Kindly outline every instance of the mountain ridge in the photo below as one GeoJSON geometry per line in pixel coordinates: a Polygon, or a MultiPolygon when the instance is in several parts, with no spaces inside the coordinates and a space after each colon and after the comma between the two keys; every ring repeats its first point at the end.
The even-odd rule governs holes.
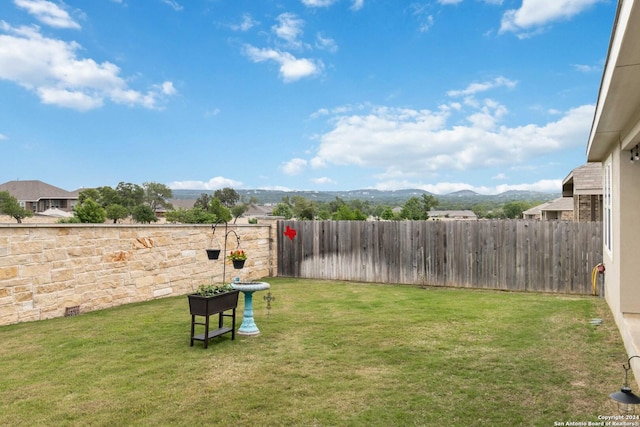
{"type": "MultiPolygon", "coordinates": [[[[417,189],[385,190],[362,189],[358,190],[325,191],[309,190],[293,190],[289,191],[279,190],[249,189],[236,189],[235,191],[243,198],[257,198],[257,204],[273,204],[281,202],[284,197],[292,198],[298,196],[321,202],[328,202],[340,198],[346,201],[359,199],[377,204],[384,204],[393,205],[402,204],[411,197],[420,197],[424,194],[433,196],[441,202],[459,202],[474,203],[491,202],[504,203],[512,201],[538,201],[543,202],[560,197],[561,193],[527,191],[523,190],[512,190],[491,195],[480,194],[470,190],[462,190],[440,195],[417,189]]],[[[173,199],[197,199],[202,194],[214,195],[215,190],[193,190],[182,189],[173,191],[173,199]]]]}

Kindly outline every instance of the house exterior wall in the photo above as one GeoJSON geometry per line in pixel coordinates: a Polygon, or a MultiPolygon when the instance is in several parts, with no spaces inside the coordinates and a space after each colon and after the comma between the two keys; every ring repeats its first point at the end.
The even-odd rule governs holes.
{"type": "MultiPolygon", "coordinates": [[[[213,247],[224,249],[224,226],[218,226],[213,238],[211,226],[199,225],[81,225],[74,224],[0,225],[0,325],[65,316],[66,308],[79,306],[80,313],[135,302],[190,293],[201,284],[223,283],[223,273],[227,282],[238,276],[243,280],[252,280],[273,275],[277,269],[277,260],[275,256],[276,222],[266,220],[256,225],[228,225],[241,237],[240,247],[248,252],[248,259],[244,269],[236,271],[221,253],[219,260],[208,260],[205,249],[213,247]]],[[[236,249],[237,245],[235,234],[230,232],[226,250],[236,249]]]]}
{"type": "MultiPolygon", "coordinates": [[[[623,151],[617,146],[606,161],[611,161],[612,167],[612,250],[610,251],[605,247],[603,251],[603,262],[606,268],[605,277],[605,298],[610,308],[622,337],[628,355],[635,355],[640,354],[640,283],[637,272],[637,256],[640,251],[640,228],[637,223],[638,219],[637,212],[640,205],[640,191],[634,183],[640,182],[640,162],[629,163],[628,151],[623,151]]],[[[636,379],[640,378],[640,364],[632,364],[636,379]]]]}
{"type": "Polygon", "coordinates": [[[619,243],[615,246],[620,249],[617,254],[620,261],[619,265],[620,271],[620,306],[623,313],[631,313],[640,314],[640,281],[638,277],[638,255],[640,251],[640,227],[638,215],[638,210],[640,206],[640,192],[637,185],[640,181],[640,162],[631,163],[623,160],[625,156],[619,157],[619,167],[620,179],[615,194],[619,201],[619,206],[615,206],[617,223],[614,229],[614,236],[619,243]]]}
{"type": "MultiPolygon", "coordinates": [[[[587,158],[589,162],[603,162],[605,167],[605,185],[609,180],[606,172],[607,164],[611,161],[611,252],[607,248],[608,240],[607,213],[604,214],[604,242],[605,286],[606,298],[619,329],[629,356],[640,355],[640,281],[637,273],[640,248],[640,227],[638,223],[638,211],[640,207],[640,162],[630,162],[632,149],[637,147],[640,142],[640,52],[637,42],[640,38],[640,0],[619,0],[617,9],[591,130],[587,147],[587,158]]],[[[640,380],[640,358],[630,361],[636,380],[640,380]]],[[[605,186],[604,209],[608,208],[608,193],[605,186]]]]}
{"type": "Polygon", "coordinates": [[[574,216],[573,220],[578,221],[602,221],[602,195],[574,195],[574,216]]]}
{"type": "Polygon", "coordinates": [[[573,221],[574,217],[572,211],[553,211],[542,211],[541,218],[544,220],[554,220],[573,221]]]}

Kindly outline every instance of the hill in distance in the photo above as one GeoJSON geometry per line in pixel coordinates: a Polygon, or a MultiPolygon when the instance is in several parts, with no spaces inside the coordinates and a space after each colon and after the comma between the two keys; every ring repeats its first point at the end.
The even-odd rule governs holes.
{"type": "MultiPolygon", "coordinates": [[[[550,193],[526,191],[517,191],[513,190],[493,195],[482,195],[470,190],[462,190],[443,195],[438,195],[417,189],[408,189],[392,191],[384,191],[368,189],[343,191],[289,191],[254,189],[235,189],[243,199],[255,198],[258,204],[266,205],[280,203],[285,196],[290,199],[296,196],[300,196],[310,200],[321,202],[329,202],[339,198],[346,201],[355,200],[368,201],[376,205],[380,204],[392,206],[399,206],[412,197],[420,197],[424,194],[434,196],[442,203],[452,203],[470,205],[478,203],[505,203],[513,201],[531,201],[542,202],[552,200],[560,196],[560,192],[556,193],[550,193]]],[[[214,195],[214,190],[173,190],[173,199],[189,199],[194,200],[204,193],[214,195]]]]}

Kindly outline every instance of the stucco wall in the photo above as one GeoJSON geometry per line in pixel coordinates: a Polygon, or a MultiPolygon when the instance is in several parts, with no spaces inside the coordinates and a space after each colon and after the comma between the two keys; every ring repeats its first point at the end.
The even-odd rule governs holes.
{"type": "MultiPolygon", "coordinates": [[[[637,279],[637,255],[640,251],[640,229],[636,227],[637,219],[637,206],[640,206],[640,194],[635,185],[640,179],[640,165],[629,163],[629,153],[621,150],[618,145],[605,162],[612,161],[612,250],[603,249],[603,262],[606,268],[605,277],[605,296],[619,330],[629,356],[640,354],[640,286],[637,279]]],[[[634,359],[631,364],[636,380],[640,380],[640,363],[634,359]]]]}
{"type": "Polygon", "coordinates": [[[253,280],[274,274],[276,270],[275,243],[276,222],[263,221],[256,225],[228,225],[227,250],[235,249],[237,245],[236,237],[232,230],[240,236],[240,248],[248,251],[248,259],[243,270],[235,270],[222,254],[218,260],[208,260],[205,249],[211,246],[224,247],[225,225],[218,225],[213,239],[211,225],[84,225],[66,224],[0,225],[0,325],[64,316],[67,309],[78,307],[81,313],[129,303],[163,297],[187,294],[203,283],[223,283],[223,267],[226,271],[226,282],[238,276],[243,280],[253,280]]]}

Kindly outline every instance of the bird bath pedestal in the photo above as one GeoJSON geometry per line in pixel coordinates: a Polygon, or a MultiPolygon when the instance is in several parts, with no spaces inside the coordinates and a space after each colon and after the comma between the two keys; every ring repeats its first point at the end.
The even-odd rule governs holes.
{"type": "Polygon", "coordinates": [[[256,336],[260,334],[260,331],[254,321],[253,314],[252,297],[253,293],[257,291],[266,290],[270,288],[270,284],[265,282],[233,282],[232,284],[233,288],[241,291],[244,295],[244,308],[242,324],[238,330],[238,334],[249,336],[256,336]]]}

